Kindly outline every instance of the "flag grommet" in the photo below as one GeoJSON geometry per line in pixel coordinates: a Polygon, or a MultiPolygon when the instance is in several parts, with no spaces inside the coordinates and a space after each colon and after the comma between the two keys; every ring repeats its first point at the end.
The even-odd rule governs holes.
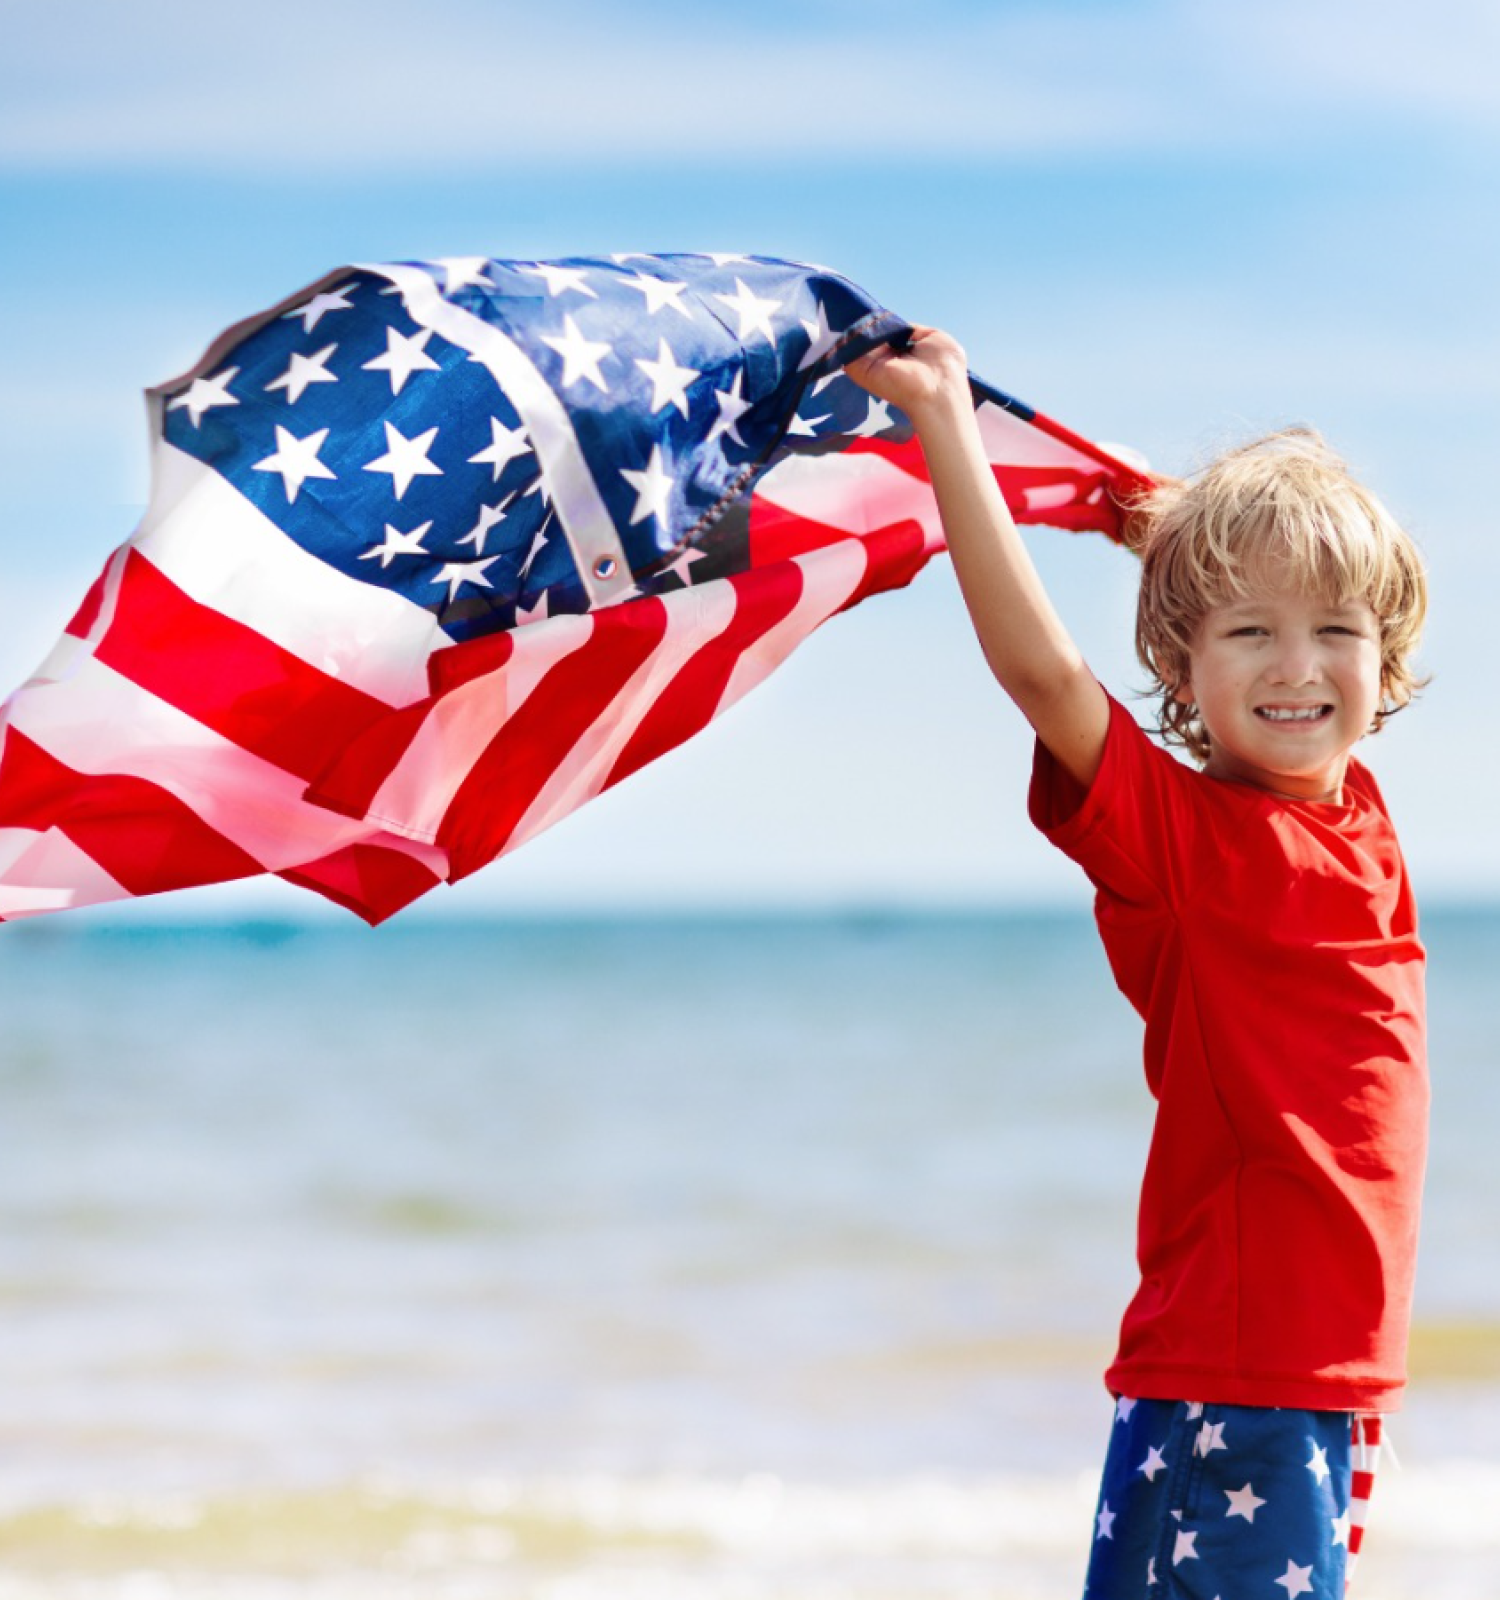
{"type": "Polygon", "coordinates": [[[618,568],[618,563],[614,557],[606,555],[597,558],[593,565],[593,572],[596,579],[607,580],[614,576],[618,568]]]}

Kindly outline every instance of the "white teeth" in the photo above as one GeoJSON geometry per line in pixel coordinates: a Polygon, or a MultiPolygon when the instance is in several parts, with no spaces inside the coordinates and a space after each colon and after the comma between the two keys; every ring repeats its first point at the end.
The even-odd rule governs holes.
{"type": "Polygon", "coordinates": [[[1298,709],[1289,709],[1265,707],[1258,708],[1258,714],[1269,720],[1278,721],[1289,721],[1296,720],[1309,721],[1319,719],[1327,708],[1323,706],[1312,706],[1298,709]]]}

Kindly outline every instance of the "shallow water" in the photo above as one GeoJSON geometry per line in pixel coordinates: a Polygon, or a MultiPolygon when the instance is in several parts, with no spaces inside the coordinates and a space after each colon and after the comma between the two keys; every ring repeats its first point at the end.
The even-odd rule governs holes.
{"type": "MultiPolygon", "coordinates": [[[[1129,1283],[1134,1190],[1150,1127],[1135,1020],[1113,990],[1088,924],[1068,917],[786,919],[203,929],[58,921],[4,929],[0,943],[0,1596],[549,1595],[1063,1596],[1076,1592],[1108,1407],[1098,1378],[1129,1283]]],[[[1366,1595],[1500,1596],[1492,1503],[1500,1487],[1500,1194],[1492,1159],[1500,1092],[1489,987],[1500,956],[1500,914],[1429,915],[1436,1112],[1412,1399],[1393,1429],[1404,1467],[1383,1475],[1361,1585],[1366,1595]]]]}

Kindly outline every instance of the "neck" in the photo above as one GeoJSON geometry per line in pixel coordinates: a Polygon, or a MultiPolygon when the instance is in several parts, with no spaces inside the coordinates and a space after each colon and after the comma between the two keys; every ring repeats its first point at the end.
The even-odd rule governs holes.
{"type": "Polygon", "coordinates": [[[1335,763],[1333,768],[1309,774],[1305,780],[1297,774],[1270,772],[1232,759],[1217,749],[1211,751],[1203,770],[1209,776],[1254,788],[1273,797],[1293,802],[1343,803],[1344,781],[1347,770],[1347,756],[1335,763]]]}

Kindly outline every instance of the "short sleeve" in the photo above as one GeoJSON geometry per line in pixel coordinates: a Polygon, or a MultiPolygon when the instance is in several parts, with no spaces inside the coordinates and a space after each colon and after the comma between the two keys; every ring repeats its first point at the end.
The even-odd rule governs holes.
{"type": "Polygon", "coordinates": [[[1198,828],[1190,785],[1203,780],[1152,741],[1120,703],[1110,696],[1110,721],[1100,768],[1091,786],[1080,785],[1038,740],[1028,801],[1030,818],[1044,836],[1083,868],[1097,889],[1116,900],[1144,909],[1179,905],[1183,863],[1191,857],[1198,828]]]}

